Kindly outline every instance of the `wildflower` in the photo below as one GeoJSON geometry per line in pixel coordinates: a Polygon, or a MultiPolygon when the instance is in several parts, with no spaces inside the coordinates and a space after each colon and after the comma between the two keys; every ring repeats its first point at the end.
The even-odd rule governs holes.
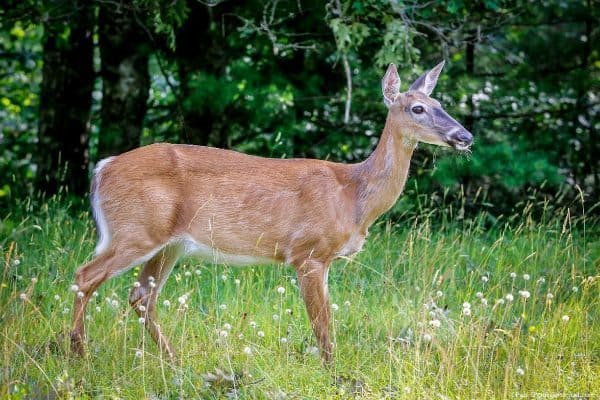
{"type": "Polygon", "coordinates": [[[20,261],[19,259],[15,259],[12,261],[12,265],[15,266],[16,266],[20,265],[20,261]]]}
{"type": "Polygon", "coordinates": [[[235,279],[235,285],[238,286],[239,286],[241,282],[240,279],[235,279]]]}
{"type": "Polygon", "coordinates": [[[285,292],[285,288],[280,286],[280,287],[277,288],[277,292],[280,294],[284,294],[285,292]]]}
{"type": "Polygon", "coordinates": [[[296,279],[292,278],[291,277],[290,282],[293,286],[294,285],[296,284],[296,279]]]}
{"type": "Polygon", "coordinates": [[[250,347],[246,346],[243,350],[244,354],[249,355],[253,354],[252,353],[252,351],[250,347]]]}
{"type": "Polygon", "coordinates": [[[507,301],[512,302],[514,300],[514,296],[510,293],[506,295],[505,298],[507,301]]]}
{"type": "Polygon", "coordinates": [[[576,293],[577,291],[578,293],[578,287],[576,286],[575,285],[572,289],[572,291],[576,293]]]}
{"type": "Polygon", "coordinates": [[[288,309],[285,310],[285,312],[287,315],[291,315],[292,314],[292,310],[288,308],[288,309]]]}
{"type": "Polygon", "coordinates": [[[441,322],[437,319],[436,319],[429,321],[429,325],[435,328],[439,328],[441,326],[441,322]]]}
{"type": "Polygon", "coordinates": [[[98,297],[98,295],[99,295],[97,291],[95,291],[92,293],[93,297],[98,297]]]}
{"type": "Polygon", "coordinates": [[[21,293],[19,296],[20,299],[24,301],[27,300],[27,294],[25,293],[21,293]]]}
{"type": "Polygon", "coordinates": [[[438,290],[436,293],[436,295],[438,298],[443,296],[443,292],[438,290]]]}
{"type": "Polygon", "coordinates": [[[430,342],[432,340],[432,336],[430,334],[426,333],[423,336],[423,340],[426,342],[430,342]]]}
{"type": "Polygon", "coordinates": [[[68,314],[70,311],[71,310],[67,307],[65,307],[62,312],[64,314],[68,314]]]}
{"type": "Polygon", "coordinates": [[[481,302],[484,307],[488,305],[488,302],[486,298],[481,298],[481,302]]]}
{"type": "Polygon", "coordinates": [[[537,284],[543,284],[545,283],[545,279],[544,277],[540,277],[537,282],[539,283],[537,284]]]}
{"type": "Polygon", "coordinates": [[[73,284],[70,289],[73,292],[78,292],[79,290],[79,289],[78,285],[74,284],[73,284]]]}
{"type": "Polygon", "coordinates": [[[243,332],[242,334],[241,332],[238,336],[238,339],[241,340],[244,338],[243,332]]]}
{"type": "Polygon", "coordinates": [[[230,331],[232,327],[231,326],[229,323],[225,323],[223,326],[223,329],[229,331],[230,331]]]}
{"type": "Polygon", "coordinates": [[[515,272],[511,272],[510,275],[511,278],[514,279],[516,278],[517,274],[515,272]]]}
{"type": "Polygon", "coordinates": [[[272,317],[274,321],[278,321],[279,319],[279,315],[277,314],[273,314],[273,315],[272,317]]]}
{"type": "Polygon", "coordinates": [[[76,295],[78,297],[76,298],[82,299],[84,297],[84,293],[82,291],[78,291],[76,295]]]}
{"type": "Polygon", "coordinates": [[[339,306],[335,303],[334,302],[331,306],[331,307],[333,311],[337,311],[339,310],[339,306]]]}
{"type": "Polygon", "coordinates": [[[179,304],[183,305],[185,304],[187,300],[185,296],[181,296],[177,298],[179,299],[178,300],[179,304]]]}
{"type": "Polygon", "coordinates": [[[185,271],[184,274],[185,277],[191,277],[192,275],[191,271],[185,271]]]}
{"type": "Polygon", "coordinates": [[[141,358],[143,354],[141,350],[137,350],[135,353],[135,357],[137,358],[141,358]]]}
{"type": "Polygon", "coordinates": [[[520,367],[519,366],[516,370],[516,374],[519,376],[523,376],[525,373],[524,369],[520,367]]]}
{"type": "Polygon", "coordinates": [[[257,326],[256,322],[254,321],[252,321],[248,324],[252,327],[251,328],[255,329],[257,326]]]}
{"type": "Polygon", "coordinates": [[[347,299],[344,303],[344,306],[349,307],[351,304],[352,303],[348,300],[347,299]]]}
{"type": "Polygon", "coordinates": [[[568,315],[563,315],[562,317],[562,321],[565,323],[569,322],[570,318],[568,315]]]}
{"type": "Polygon", "coordinates": [[[135,281],[137,282],[134,282],[133,286],[135,287],[133,288],[138,288],[142,285],[141,284],[139,281],[135,281]]]}
{"type": "Polygon", "coordinates": [[[152,276],[149,276],[148,278],[148,282],[154,282],[155,280],[156,279],[152,276]]]}
{"type": "Polygon", "coordinates": [[[257,336],[261,338],[265,337],[265,333],[262,331],[258,331],[257,334],[257,336]]]}
{"type": "Polygon", "coordinates": [[[554,299],[552,298],[554,297],[552,293],[547,293],[547,294],[546,296],[548,300],[554,299]]]}
{"type": "Polygon", "coordinates": [[[489,277],[485,275],[481,277],[482,282],[487,283],[489,281],[489,277]]]}
{"type": "Polygon", "coordinates": [[[118,308],[119,304],[118,300],[114,299],[112,300],[111,301],[111,305],[116,308],[117,306],[118,308]]]}
{"type": "Polygon", "coordinates": [[[463,308],[462,312],[464,316],[470,316],[471,314],[471,309],[469,308],[463,308]]]}
{"type": "Polygon", "coordinates": [[[138,309],[140,312],[144,312],[146,311],[146,307],[144,305],[140,305],[139,304],[138,309]]]}
{"type": "Polygon", "coordinates": [[[222,330],[219,332],[219,336],[223,338],[227,338],[228,336],[228,332],[226,330],[222,330]]]}
{"type": "Polygon", "coordinates": [[[497,299],[496,303],[502,305],[506,302],[505,301],[503,298],[499,298],[501,299],[497,299]]]}
{"type": "Polygon", "coordinates": [[[31,280],[32,283],[35,284],[38,282],[38,278],[36,277],[32,277],[31,280]]]}
{"type": "Polygon", "coordinates": [[[223,274],[222,276],[221,274],[221,279],[222,281],[226,281],[227,279],[227,275],[223,274]]]}
{"type": "Polygon", "coordinates": [[[202,272],[201,269],[196,269],[195,272],[196,275],[199,276],[203,273],[202,272]]]}
{"type": "Polygon", "coordinates": [[[155,288],[156,287],[156,283],[154,281],[150,281],[149,283],[149,287],[151,288],[155,288]]]}
{"type": "Polygon", "coordinates": [[[163,306],[167,308],[169,308],[171,304],[169,300],[164,300],[163,302],[163,306]]]}
{"type": "Polygon", "coordinates": [[[227,307],[226,304],[222,304],[218,307],[222,310],[226,310],[227,307]]]}
{"type": "Polygon", "coordinates": [[[528,299],[530,296],[530,292],[525,290],[520,290],[522,291],[519,291],[520,296],[525,299],[528,299]]]}
{"type": "Polygon", "coordinates": [[[523,274],[523,278],[525,281],[529,281],[530,279],[530,275],[528,274],[523,274]]]}
{"type": "Polygon", "coordinates": [[[470,309],[471,307],[470,303],[468,302],[464,302],[462,306],[464,307],[462,308],[470,309]]]}
{"type": "Polygon", "coordinates": [[[101,307],[97,306],[96,305],[95,310],[96,312],[100,312],[101,311],[101,307]]]}
{"type": "Polygon", "coordinates": [[[282,337],[281,339],[280,337],[280,343],[285,344],[289,341],[288,340],[286,337],[282,337]]]}
{"type": "Polygon", "coordinates": [[[54,299],[55,301],[59,301],[60,299],[60,297],[57,293],[55,296],[54,294],[54,299]]]}
{"type": "Polygon", "coordinates": [[[476,297],[481,299],[482,297],[483,299],[483,293],[481,292],[477,292],[476,295],[476,297]]]}
{"type": "Polygon", "coordinates": [[[145,324],[146,321],[144,317],[140,317],[138,320],[139,323],[141,324],[145,324]]]}

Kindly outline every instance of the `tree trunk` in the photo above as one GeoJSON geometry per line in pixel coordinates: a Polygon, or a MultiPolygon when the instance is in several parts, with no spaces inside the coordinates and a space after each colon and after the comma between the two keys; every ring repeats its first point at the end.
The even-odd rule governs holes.
{"type": "Polygon", "coordinates": [[[40,150],[37,154],[37,187],[48,195],[56,193],[61,185],[65,185],[70,192],[79,195],[86,193],[88,189],[88,131],[94,80],[93,59],[93,33],[94,11],[86,0],[71,0],[58,3],[58,6],[50,8],[50,14],[44,24],[43,49],[43,78],[41,86],[39,121],[39,140],[40,150]]]}
{"type": "Polygon", "coordinates": [[[111,3],[101,3],[99,13],[99,45],[102,64],[101,72],[102,80],[102,95],[101,123],[98,150],[99,158],[127,151],[139,146],[146,109],[150,82],[148,68],[148,60],[150,49],[147,35],[131,8],[116,7],[111,3]]]}

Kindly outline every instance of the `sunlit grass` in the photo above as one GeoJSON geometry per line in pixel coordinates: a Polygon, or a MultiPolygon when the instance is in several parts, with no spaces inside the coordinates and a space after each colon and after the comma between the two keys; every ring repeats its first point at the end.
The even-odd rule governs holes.
{"type": "Polygon", "coordinates": [[[61,397],[179,398],[219,397],[262,398],[318,398],[354,396],[369,398],[530,398],[582,396],[600,397],[600,328],[598,276],[600,244],[594,220],[562,210],[541,210],[531,206],[488,229],[488,219],[483,214],[473,219],[450,218],[433,211],[408,219],[397,225],[384,221],[373,228],[364,251],[352,260],[339,260],[333,266],[329,278],[334,320],[335,364],[330,371],[321,366],[292,268],[285,266],[262,266],[238,268],[211,265],[188,258],[179,263],[166,284],[159,301],[159,321],[179,353],[180,362],[174,366],[158,351],[127,302],[137,269],[104,284],[88,306],[88,355],[80,359],[67,352],[73,297],[70,287],[76,267],[90,258],[95,242],[95,232],[89,213],[75,213],[56,200],[38,208],[29,204],[4,219],[1,241],[3,255],[0,294],[0,397],[27,398],[55,394],[61,397]]]}

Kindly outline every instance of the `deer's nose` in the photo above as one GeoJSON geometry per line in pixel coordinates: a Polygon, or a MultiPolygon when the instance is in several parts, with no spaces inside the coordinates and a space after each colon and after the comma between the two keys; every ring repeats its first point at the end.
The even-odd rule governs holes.
{"type": "Polygon", "coordinates": [[[473,136],[470,132],[465,129],[461,129],[456,135],[456,140],[466,145],[468,145],[472,144],[473,140],[473,136]]]}

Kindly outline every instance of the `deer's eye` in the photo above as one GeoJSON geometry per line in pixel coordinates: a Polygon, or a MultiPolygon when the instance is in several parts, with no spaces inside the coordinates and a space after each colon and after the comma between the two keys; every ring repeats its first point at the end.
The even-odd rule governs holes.
{"type": "Polygon", "coordinates": [[[416,114],[420,114],[424,112],[425,111],[424,107],[423,107],[419,105],[412,107],[412,112],[416,114]]]}

